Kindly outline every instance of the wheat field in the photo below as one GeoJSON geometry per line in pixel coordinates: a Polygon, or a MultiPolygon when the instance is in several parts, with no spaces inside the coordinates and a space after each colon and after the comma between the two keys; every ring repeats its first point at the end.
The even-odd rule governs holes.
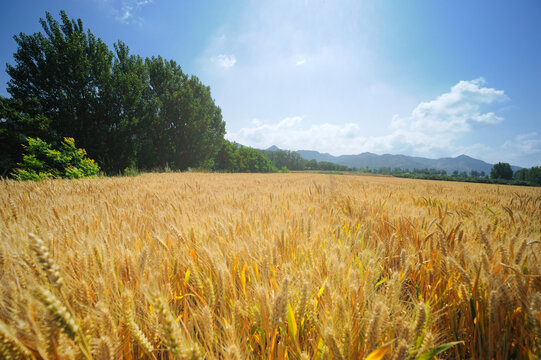
{"type": "Polygon", "coordinates": [[[379,359],[501,359],[541,358],[541,189],[533,188],[414,180],[366,176],[315,174],[226,174],[174,173],[148,174],[131,178],[105,178],[71,181],[18,182],[7,180],[0,181],[0,356],[9,359],[379,359]]]}

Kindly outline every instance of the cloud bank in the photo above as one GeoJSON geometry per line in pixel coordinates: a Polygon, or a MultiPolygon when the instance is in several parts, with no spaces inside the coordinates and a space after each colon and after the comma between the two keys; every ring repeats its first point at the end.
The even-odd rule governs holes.
{"type": "MultiPolygon", "coordinates": [[[[474,134],[486,128],[496,126],[505,119],[489,109],[497,104],[509,100],[504,91],[487,87],[484,78],[458,82],[447,92],[430,101],[420,103],[406,116],[395,115],[388,129],[388,135],[372,136],[364,132],[362,127],[355,122],[310,124],[310,117],[298,116],[287,117],[275,123],[265,123],[260,120],[253,121],[251,126],[242,128],[235,132],[229,133],[227,137],[242,144],[260,148],[276,145],[282,148],[297,150],[302,149],[311,149],[336,155],[361,153],[366,151],[378,153],[399,153],[410,155],[433,157],[456,155],[465,152],[476,155],[486,152],[488,147],[478,143],[466,144],[461,141],[465,136],[474,134]]],[[[517,150],[526,151],[541,147],[537,134],[527,134],[520,141],[520,150],[515,140],[504,146],[517,150]]]]}

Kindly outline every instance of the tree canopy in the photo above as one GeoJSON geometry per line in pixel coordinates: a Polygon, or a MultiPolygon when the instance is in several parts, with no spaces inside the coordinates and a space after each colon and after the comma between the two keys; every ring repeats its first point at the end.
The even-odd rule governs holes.
{"type": "Polygon", "coordinates": [[[216,158],[214,169],[219,171],[232,172],[276,172],[277,170],[274,164],[258,150],[246,147],[224,140],[222,147],[216,158]]]}
{"type": "Polygon", "coordinates": [[[261,150],[261,153],[266,157],[273,162],[274,166],[279,169],[285,167],[290,170],[304,170],[305,166],[306,160],[301,157],[297,152],[286,150],[278,149],[276,150],[261,150]]]}
{"type": "Polygon", "coordinates": [[[520,181],[526,182],[526,183],[534,185],[541,185],[541,167],[536,166],[538,167],[533,167],[529,169],[521,169],[515,172],[514,177],[515,180],[520,181]]]}
{"type": "Polygon", "coordinates": [[[22,110],[22,102],[1,97],[0,98],[0,176],[7,176],[16,165],[22,160],[23,152],[23,146],[26,142],[26,137],[43,137],[48,134],[49,126],[49,119],[42,115],[32,116],[22,110]]]}
{"type": "Polygon", "coordinates": [[[87,150],[90,157],[97,160],[107,173],[117,173],[128,167],[137,167],[144,170],[167,167],[180,171],[189,167],[211,167],[215,156],[222,146],[225,127],[220,108],[214,103],[209,87],[202,84],[197,77],[184,74],[180,66],[173,61],[158,57],[144,58],[130,53],[128,46],[120,41],[114,44],[114,51],[110,50],[105,43],[83,27],[82,19],[72,20],[62,10],[58,21],[49,13],[41,20],[42,32],[27,35],[22,33],[14,37],[18,47],[12,64],[8,64],[6,70],[10,77],[7,90],[13,99],[2,99],[2,119],[0,137],[8,139],[17,150],[2,165],[3,172],[19,160],[26,135],[38,137],[53,144],[60,144],[64,137],[75,138],[78,144],[87,150]]]}
{"type": "Polygon", "coordinates": [[[496,164],[495,163],[491,171],[489,176],[493,179],[500,179],[511,180],[513,177],[513,172],[509,163],[506,163],[500,162],[496,164]]]}

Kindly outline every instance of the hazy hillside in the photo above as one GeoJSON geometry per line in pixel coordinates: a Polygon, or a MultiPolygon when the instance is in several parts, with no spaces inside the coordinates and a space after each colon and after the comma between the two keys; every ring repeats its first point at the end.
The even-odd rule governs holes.
{"type": "MultiPolygon", "coordinates": [[[[327,161],[356,168],[380,168],[387,167],[391,168],[414,169],[432,168],[440,170],[446,170],[449,174],[456,170],[460,172],[465,171],[469,173],[472,170],[483,171],[488,175],[493,165],[478,159],[475,159],[466,155],[462,155],[452,158],[429,159],[429,158],[387,154],[379,155],[367,152],[356,155],[348,155],[334,156],[330,154],[309,150],[298,150],[297,153],[307,160],[327,161]]],[[[520,170],[519,166],[512,166],[513,171],[520,170]]]]}

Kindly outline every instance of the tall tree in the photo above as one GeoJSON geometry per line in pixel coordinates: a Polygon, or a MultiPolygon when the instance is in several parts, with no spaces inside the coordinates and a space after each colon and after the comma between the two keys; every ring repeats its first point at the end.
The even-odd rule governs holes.
{"type": "Polygon", "coordinates": [[[43,139],[48,139],[49,129],[50,124],[49,119],[42,115],[31,116],[23,111],[21,101],[0,97],[0,176],[7,176],[18,162],[22,161],[23,146],[26,142],[26,136],[39,137],[43,139]]]}
{"type": "Polygon", "coordinates": [[[500,163],[495,164],[491,170],[490,175],[491,178],[496,179],[502,179],[511,180],[513,177],[513,172],[511,168],[510,164],[506,163],[498,162],[500,163]]]}
{"type": "Polygon", "coordinates": [[[230,172],[238,172],[238,146],[236,143],[232,143],[226,140],[224,140],[223,144],[215,159],[214,164],[214,169],[216,170],[230,172]]]}
{"type": "Polygon", "coordinates": [[[114,45],[114,52],[110,51],[104,43],[89,31],[84,32],[82,20],[70,20],[65,12],[61,10],[59,22],[46,12],[46,18],[40,20],[44,32],[30,35],[20,34],[14,37],[19,47],[14,55],[15,64],[6,66],[11,79],[8,84],[8,92],[19,102],[31,118],[41,114],[50,121],[46,141],[56,145],[65,137],[75,138],[78,144],[87,150],[90,157],[97,160],[106,173],[115,173],[129,166],[137,166],[143,169],[165,168],[184,169],[188,167],[211,167],[214,158],[222,145],[225,128],[220,108],[216,106],[211,96],[209,87],[203,85],[197,77],[185,75],[177,63],[157,57],[143,59],[139,56],[130,54],[128,46],[120,41],[114,45]]]}
{"type": "Polygon", "coordinates": [[[81,20],[70,20],[65,12],[60,11],[61,23],[54,19],[50,13],[46,13],[46,19],[39,19],[44,32],[27,35],[22,33],[14,37],[19,47],[14,55],[15,65],[8,65],[6,70],[12,79],[8,82],[8,91],[13,98],[23,102],[25,110],[32,116],[43,114],[50,120],[51,137],[58,142],[64,137],[74,137],[82,147],[86,148],[91,156],[99,159],[106,157],[99,143],[103,137],[103,132],[109,127],[102,122],[109,120],[103,108],[98,106],[103,96],[102,90],[107,87],[110,77],[113,55],[104,43],[89,31],[85,33],[81,20]]]}
{"type": "Polygon", "coordinates": [[[537,185],[541,185],[541,167],[537,166],[533,167],[527,171],[526,176],[526,180],[532,184],[537,185]]]}
{"type": "Polygon", "coordinates": [[[141,138],[148,129],[147,125],[151,116],[151,94],[149,86],[149,76],[147,67],[144,61],[140,56],[131,54],[127,45],[119,41],[114,45],[115,51],[115,56],[112,68],[111,81],[102,103],[108,119],[104,146],[110,155],[102,161],[107,168],[121,170],[127,167],[134,167],[138,165],[138,155],[141,150],[141,138]]]}
{"type": "Polygon", "coordinates": [[[221,147],[225,130],[225,123],[223,122],[220,108],[216,106],[211,96],[209,87],[203,85],[196,76],[189,77],[182,72],[181,67],[173,61],[168,61],[158,56],[146,60],[150,81],[152,113],[148,122],[143,141],[144,145],[142,149],[141,162],[144,167],[149,167],[148,159],[154,159],[154,166],[162,167],[166,165],[182,170],[188,167],[211,167],[213,160],[221,147]]]}
{"type": "Polygon", "coordinates": [[[513,177],[515,180],[522,181],[526,181],[526,177],[528,172],[528,169],[523,168],[523,169],[518,170],[514,173],[513,177]]]}

